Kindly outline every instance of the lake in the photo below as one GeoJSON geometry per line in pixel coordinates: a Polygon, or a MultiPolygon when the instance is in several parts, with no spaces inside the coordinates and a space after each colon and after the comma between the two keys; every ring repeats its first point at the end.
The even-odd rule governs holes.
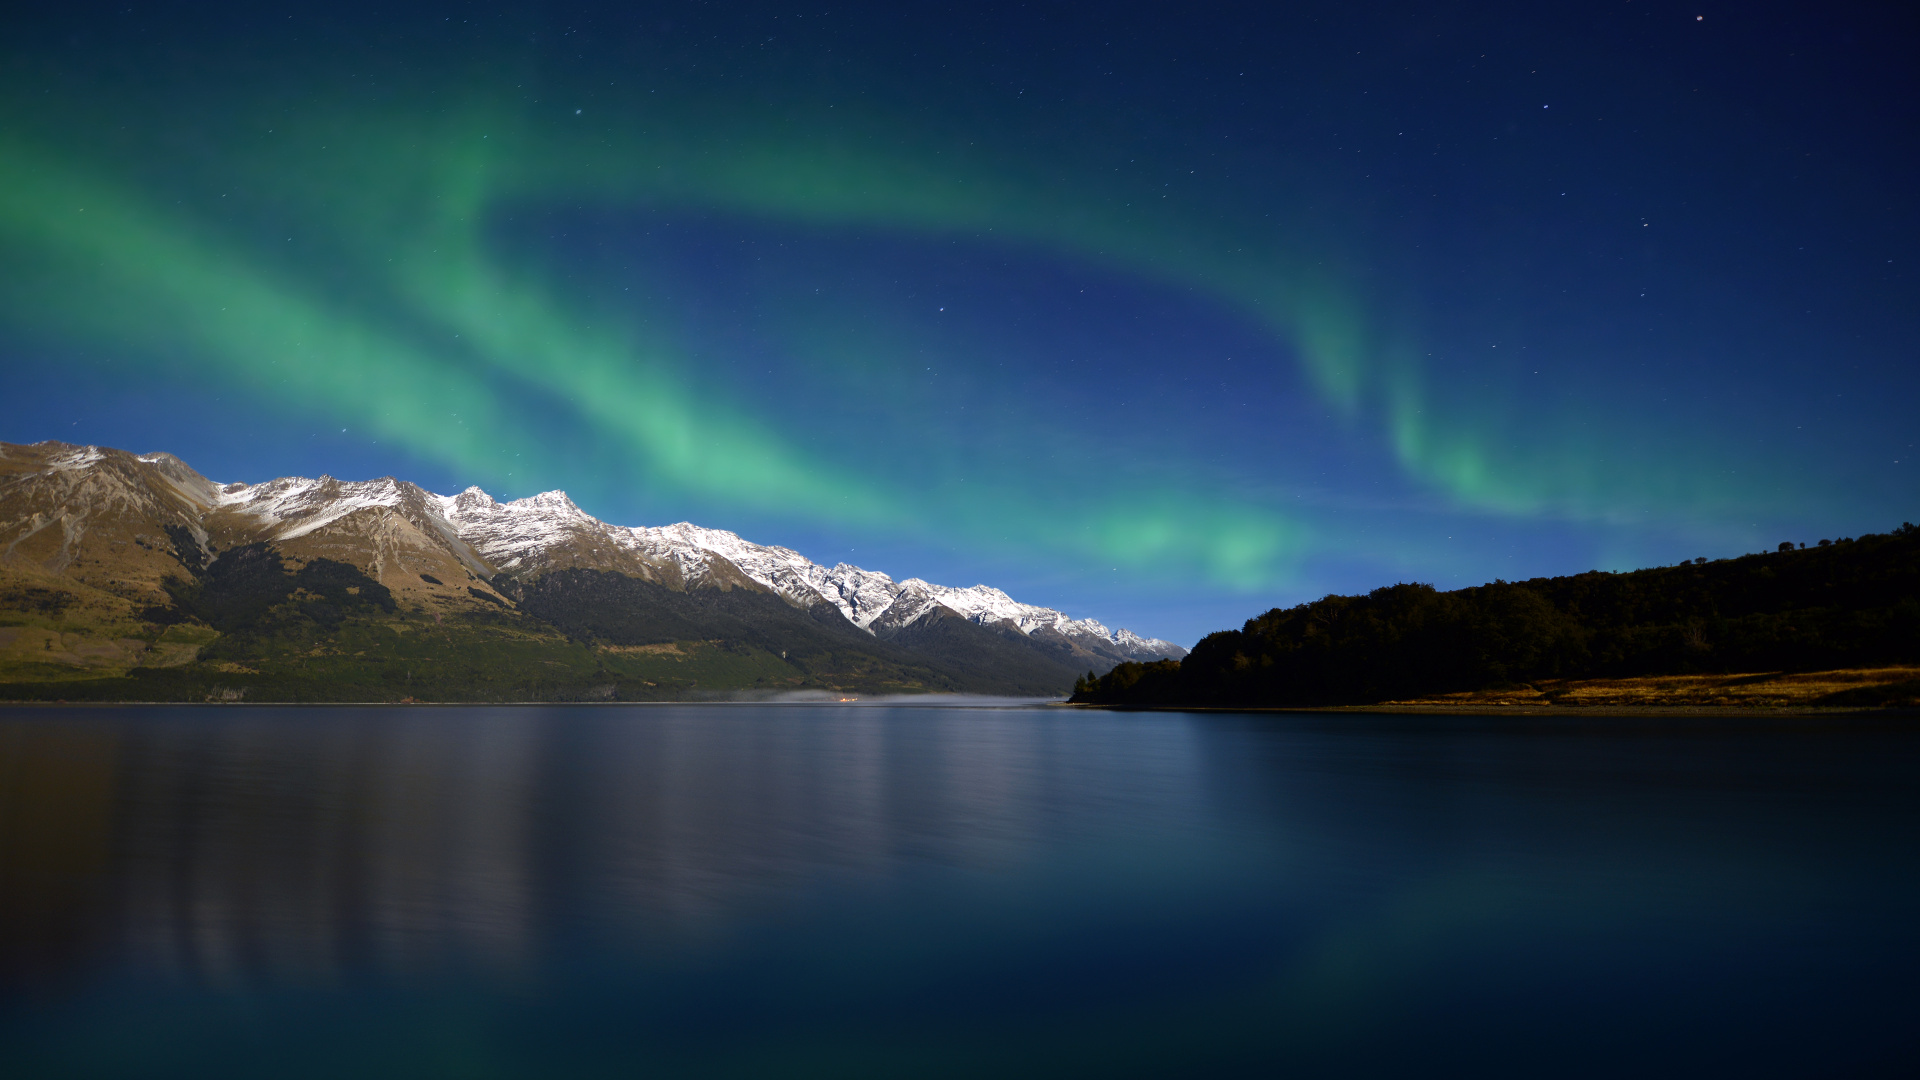
{"type": "Polygon", "coordinates": [[[1113,713],[1037,707],[684,705],[624,707],[8,709],[0,712],[0,1066],[6,1076],[277,1077],[819,1077],[1913,1075],[1920,1065],[1920,729],[1911,719],[1681,720],[1113,713]]]}

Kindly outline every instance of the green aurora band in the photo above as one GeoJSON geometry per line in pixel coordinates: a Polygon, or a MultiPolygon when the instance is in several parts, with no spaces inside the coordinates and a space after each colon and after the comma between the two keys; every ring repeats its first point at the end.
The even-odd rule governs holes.
{"type": "Polygon", "coordinates": [[[204,126],[192,151],[168,155],[158,141],[118,135],[86,142],[28,122],[22,90],[0,144],[0,249],[11,268],[0,296],[8,320],[44,337],[197,358],[207,376],[350,423],[486,483],[582,482],[499,388],[523,383],[565,401],[579,430],[613,462],[612,482],[692,493],[717,505],[900,535],[953,535],[979,544],[1200,576],[1228,589],[1263,589],[1292,580],[1302,559],[1342,542],[1341,528],[1170,464],[1126,469],[1124,482],[1061,484],[1057,474],[1006,467],[963,487],[908,482],[792,439],[765,406],[706,383],[672,335],[571,302],[550,280],[502,257],[487,231],[504,208],[587,206],[609,211],[680,206],[805,227],[1000,244],[1210,297],[1259,324],[1294,357],[1329,413],[1377,442],[1413,485],[1473,513],[1608,523],[1656,515],[1705,527],[1781,507],[1805,492],[1796,482],[1757,483],[1694,450],[1679,469],[1671,438],[1616,424],[1603,442],[1563,416],[1522,416],[1485,399],[1465,403],[1435,390],[1411,306],[1360,288],[1324,224],[1220,200],[1152,205],[1073,150],[1022,155],[1015,135],[990,148],[868,109],[799,103],[776,110],[720,102],[668,109],[606,87],[594,91],[590,119],[493,91],[432,87],[355,110],[354,94],[254,95],[248,108],[204,126]]]}

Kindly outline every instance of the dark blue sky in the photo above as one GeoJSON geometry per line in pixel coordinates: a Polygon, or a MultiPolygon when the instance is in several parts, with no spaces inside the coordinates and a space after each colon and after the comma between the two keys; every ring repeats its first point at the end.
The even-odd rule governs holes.
{"type": "Polygon", "coordinates": [[[1918,517],[1915,241],[1915,24],[1909,8],[1614,3],[1570,6],[644,5],[73,5],[0,17],[0,438],[170,449],[219,479],[400,474],[445,492],[475,482],[505,497],[561,486],[597,516],[634,525],[689,519],[811,555],[959,586],[985,580],[1030,600],[1186,642],[1273,606],[1410,579],[1442,584],[1644,565],[1885,529],[1918,517]]]}

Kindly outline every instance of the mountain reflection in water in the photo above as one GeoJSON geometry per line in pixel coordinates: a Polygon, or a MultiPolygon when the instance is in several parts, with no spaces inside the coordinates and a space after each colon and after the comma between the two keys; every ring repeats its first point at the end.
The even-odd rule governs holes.
{"type": "Polygon", "coordinates": [[[815,705],[574,709],[20,710],[0,715],[0,1042],[26,1075],[894,1075],[1155,1075],[1468,1069],[1502,1075],[1741,1070],[1762,1075],[1898,1070],[1920,1062],[1912,1021],[1920,903],[1920,739],[1897,724],[1839,729],[1827,725],[1090,714],[1050,709],[851,708],[815,705]]]}

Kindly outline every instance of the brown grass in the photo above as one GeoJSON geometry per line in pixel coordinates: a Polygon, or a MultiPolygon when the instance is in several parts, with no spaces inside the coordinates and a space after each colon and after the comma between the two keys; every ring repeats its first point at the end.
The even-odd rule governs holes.
{"type": "Polygon", "coordinates": [[[621,655],[663,655],[684,658],[690,655],[681,649],[677,643],[663,643],[634,646],[606,645],[597,646],[599,652],[621,655]]]}
{"type": "Polygon", "coordinates": [[[1680,675],[1617,679],[1551,680],[1503,689],[1431,696],[1381,703],[1390,706],[1637,708],[1648,707],[1823,708],[1834,707],[1920,707],[1920,667],[1905,666],[1796,673],[1775,672],[1710,675],[1680,675]]]}

